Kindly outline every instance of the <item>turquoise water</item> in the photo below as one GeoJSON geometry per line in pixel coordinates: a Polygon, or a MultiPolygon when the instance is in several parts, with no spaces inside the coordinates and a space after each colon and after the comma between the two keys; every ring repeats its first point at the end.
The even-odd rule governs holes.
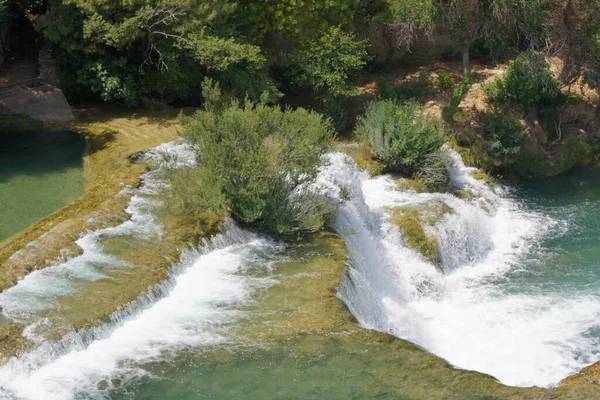
{"type": "Polygon", "coordinates": [[[512,185],[512,196],[526,209],[551,218],[554,225],[533,250],[528,261],[521,269],[516,269],[507,277],[512,279],[511,289],[520,292],[542,292],[569,295],[574,292],[596,296],[600,293],[600,169],[585,169],[573,171],[558,177],[532,180],[512,185]]]}
{"type": "Polygon", "coordinates": [[[76,132],[57,132],[56,131],[14,134],[0,133],[0,241],[22,230],[33,223],[70,203],[83,193],[83,177],[82,158],[85,145],[84,139],[76,132]]]}
{"type": "MultiPolygon", "coordinates": [[[[599,388],[576,396],[504,386],[489,376],[459,369],[407,342],[338,321],[348,316],[334,307],[327,309],[339,325],[328,326],[320,307],[332,294],[310,290],[321,274],[331,268],[333,234],[322,243],[285,242],[231,225],[223,235],[196,249],[184,252],[168,281],[97,329],[69,334],[58,343],[44,342],[35,350],[0,367],[0,398],[60,400],[93,399],[177,400],[203,398],[224,399],[495,399],[598,398],[599,388]]],[[[400,280],[403,296],[414,287],[440,288],[433,291],[415,290],[413,299],[373,303],[389,312],[387,322],[418,328],[407,338],[461,368],[490,373],[506,384],[548,386],[600,357],[600,299],[599,230],[600,182],[595,170],[581,170],[562,177],[503,185],[499,190],[497,212],[488,214],[472,203],[447,194],[420,194],[387,190],[385,178],[362,180],[342,168],[354,168],[346,164],[329,166],[348,179],[341,188],[364,192],[366,201],[359,196],[343,206],[335,221],[347,222],[346,236],[359,239],[356,247],[346,238],[352,268],[361,261],[367,270],[380,268],[371,252],[393,251],[393,274],[372,276],[383,294],[394,293],[385,286],[400,280]],[[448,202],[456,211],[442,222],[444,229],[466,228],[446,242],[456,244],[457,260],[470,260],[461,256],[462,231],[474,242],[493,243],[497,248],[473,246],[480,256],[444,272],[416,256],[385,228],[384,246],[377,247],[377,232],[368,231],[359,223],[374,215],[372,225],[376,227],[388,205],[385,201],[416,202],[433,196],[448,202]],[[411,281],[403,276],[416,271],[421,279],[427,272],[431,280],[411,281]],[[361,208],[351,208],[362,200],[361,208]]],[[[12,306],[29,307],[24,298],[32,293],[55,293],[82,268],[80,264],[68,262],[46,271],[55,280],[36,272],[0,297],[5,316],[12,306]]],[[[112,232],[135,243],[140,227],[159,228],[148,213],[132,210],[134,223],[126,223],[112,232]]],[[[89,245],[77,262],[95,262],[99,248],[89,245]]],[[[27,332],[31,336],[54,322],[40,320],[27,332]]],[[[346,279],[343,288],[361,286],[362,281],[346,279]]],[[[385,316],[381,309],[367,308],[371,315],[385,316]]],[[[403,331],[391,329],[389,333],[405,338],[403,331]]],[[[106,256],[103,261],[117,265],[118,260],[106,256]]],[[[338,293],[345,299],[360,292],[338,293]]]]}

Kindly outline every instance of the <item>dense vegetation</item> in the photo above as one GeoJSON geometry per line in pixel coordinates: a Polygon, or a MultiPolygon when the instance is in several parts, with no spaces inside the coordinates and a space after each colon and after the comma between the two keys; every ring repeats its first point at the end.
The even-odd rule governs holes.
{"type": "MultiPolygon", "coordinates": [[[[585,0],[223,0],[0,0],[0,27],[25,20],[36,28],[45,46],[51,48],[61,86],[71,101],[103,100],[133,107],[178,104],[204,105],[194,118],[185,119],[185,138],[195,146],[202,167],[172,172],[168,203],[172,213],[199,221],[232,217],[242,223],[279,234],[322,229],[333,208],[318,191],[310,190],[322,158],[336,132],[353,133],[365,144],[371,158],[387,169],[421,180],[430,191],[448,189],[447,159],[441,145],[451,138],[454,125],[469,118],[459,107],[477,77],[472,73],[471,58],[491,64],[514,60],[503,75],[485,88],[487,106],[465,125],[475,126],[475,137],[470,144],[491,166],[522,160],[527,137],[526,118],[539,118],[561,138],[559,111],[568,100],[560,89],[582,77],[591,88],[600,88],[600,6],[585,0]],[[440,70],[434,75],[421,72],[399,84],[379,78],[376,102],[358,97],[354,78],[361,73],[390,72],[399,56],[410,62],[412,48],[437,35],[449,37],[454,43],[443,56],[462,61],[462,74],[440,70]],[[427,117],[421,107],[433,94],[446,96],[440,119],[427,117]],[[558,56],[563,62],[560,74],[552,74],[546,56],[558,56]]],[[[582,143],[576,136],[565,141],[571,149],[582,143]]],[[[4,124],[22,123],[17,117],[4,124]]]]}
{"type": "Polygon", "coordinates": [[[247,100],[242,104],[223,95],[218,85],[208,79],[203,85],[205,93],[211,93],[206,98],[204,108],[196,113],[194,117],[185,121],[184,136],[194,145],[201,167],[191,171],[175,172],[176,176],[182,174],[183,178],[172,179],[170,204],[180,204],[180,212],[186,213],[193,219],[207,212],[218,214],[226,210],[235,219],[244,224],[257,227],[265,231],[281,234],[317,231],[323,227],[333,208],[313,185],[321,162],[321,157],[329,148],[334,135],[331,122],[317,113],[300,108],[282,110],[278,107],[247,100]]]}
{"type": "Polygon", "coordinates": [[[53,50],[63,87],[70,98],[80,100],[96,97],[109,101],[124,101],[131,105],[139,105],[146,98],[168,103],[201,95],[201,81],[208,75],[243,97],[247,92],[255,101],[266,90],[274,102],[280,93],[291,94],[301,88],[308,88],[326,103],[350,92],[349,78],[359,70],[378,68],[398,55],[407,54],[419,38],[429,36],[436,30],[453,38],[469,74],[471,56],[502,63],[524,50],[547,51],[563,57],[567,63],[561,77],[566,82],[584,72],[589,82],[597,86],[600,81],[600,10],[595,3],[583,0],[376,0],[305,1],[239,0],[133,0],[125,2],[110,0],[0,0],[0,24],[7,24],[14,16],[27,15],[53,50]],[[378,35],[366,35],[370,27],[377,27],[378,35]],[[370,46],[375,40],[384,46],[370,46]]]}

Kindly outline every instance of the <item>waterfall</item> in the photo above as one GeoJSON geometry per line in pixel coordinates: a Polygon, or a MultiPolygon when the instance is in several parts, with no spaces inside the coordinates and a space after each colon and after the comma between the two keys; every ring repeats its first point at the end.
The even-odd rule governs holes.
{"type": "Polygon", "coordinates": [[[0,369],[0,399],[24,399],[65,400],[81,398],[107,398],[116,380],[122,385],[149,374],[144,364],[160,360],[167,360],[185,347],[222,345],[229,341],[228,326],[242,316],[239,307],[254,300],[252,295],[256,289],[269,286],[275,283],[270,277],[248,277],[244,273],[260,266],[267,268],[268,264],[264,257],[282,250],[281,244],[264,237],[242,230],[229,221],[224,228],[224,233],[210,240],[206,240],[202,246],[184,252],[179,263],[171,269],[169,279],[144,295],[125,309],[113,314],[111,322],[91,329],[70,333],[57,342],[44,342],[33,351],[12,359],[0,369]]]}
{"type": "MultiPolygon", "coordinates": [[[[125,190],[132,196],[125,211],[129,214],[130,218],[122,224],[89,232],[75,242],[82,250],[82,254],[63,263],[33,272],[18,281],[16,285],[0,293],[0,307],[3,317],[15,321],[27,322],[36,317],[38,313],[56,306],[55,299],[61,296],[67,296],[77,291],[82,285],[106,278],[105,271],[112,268],[123,267],[127,264],[115,256],[107,253],[101,244],[102,238],[128,236],[139,238],[160,238],[161,226],[154,213],[161,203],[153,198],[165,184],[161,177],[162,170],[167,167],[178,168],[195,165],[195,155],[183,141],[175,141],[155,147],[144,154],[143,159],[156,164],[156,168],[142,175],[140,188],[125,190]]],[[[11,257],[19,257],[18,251],[11,257]]]]}
{"type": "Polygon", "coordinates": [[[474,177],[475,168],[466,167],[460,156],[449,148],[444,148],[452,160],[449,169],[452,184],[457,191],[469,191],[466,199],[447,193],[419,193],[398,189],[390,176],[371,178],[358,172],[352,160],[343,153],[329,154],[318,180],[332,198],[342,204],[336,214],[335,229],[345,240],[349,253],[349,272],[338,294],[362,326],[391,334],[415,343],[459,367],[491,374],[506,384],[520,386],[552,386],[566,376],[577,371],[593,360],[595,341],[586,333],[596,326],[600,313],[598,300],[583,295],[572,298],[559,298],[541,293],[509,293],[502,291],[502,283],[506,282],[544,235],[551,234],[558,224],[542,214],[525,211],[509,196],[507,190],[499,185],[492,187],[474,177]],[[441,265],[436,266],[408,246],[403,235],[398,228],[389,222],[390,208],[399,207],[427,208],[432,201],[443,203],[453,210],[424,229],[439,242],[441,265]],[[342,203],[344,192],[349,199],[342,203]]]}

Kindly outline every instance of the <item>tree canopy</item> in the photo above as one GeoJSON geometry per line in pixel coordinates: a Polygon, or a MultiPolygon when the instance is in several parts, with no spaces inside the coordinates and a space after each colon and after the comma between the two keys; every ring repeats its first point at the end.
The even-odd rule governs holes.
{"type": "Polygon", "coordinates": [[[307,87],[319,98],[332,98],[352,91],[351,79],[375,58],[373,40],[387,41],[387,54],[379,55],[386,63],[400,53],[410,58],[410,51],[420,38],[427,38],[436,30],[451,37],[462,54],[466,72],[470,69],[470,58],[486,52],[493,61],[504,61],[524,50],[535,50],[561,56],[567,63],[562,79],[566,82],[583,73],[592,85],[600,85],[600,8],[597,3],[582,0],[273,0],[27,0],[0,0],[0,23],[5,25],[17,15],[28,15],[53,51],[62,87],[70,98],[77,100],[96,97],[106,101],[122,101],[135,106],[145,99],[153,99],[168,103],[201,95],[201,82],[206,76],[215,79],[226,89],[257,100],[266,92],[272,102],[292,87],[307,87]],[[367,35],[368,28],[374,25],[383,33],[380,39],[367,35]]]}

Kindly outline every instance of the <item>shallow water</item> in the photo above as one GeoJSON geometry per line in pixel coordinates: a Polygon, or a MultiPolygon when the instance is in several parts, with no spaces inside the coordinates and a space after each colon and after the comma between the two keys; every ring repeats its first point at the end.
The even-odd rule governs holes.
{"type": "MultiPolygon", "coordinates": [[[[459,371],[410,344],[355,327],[332,294],[316,287],[330,269],[336,280],[346,260],[340,239],[334,235],[318,240],[285,243],[227,224],[222,235],[184,252],[165,282],[143,294],[136,302],[112,315],[111,321],[52,341],[45,336],[53,325],[75,320],[74,316],[106,295],[115,296],[115,287],[133,267],[130,257],[161,241],[161,225],[154,211],[161,205],[152,197],[162,184],[157,174],[149,173],[127,209],[133,218],[124,224],[88,234],[80,239],[83,255],[49,269],[33,273],[0,295],[4,319],[29,324],[23,333],[40,346],[0,366],[0,399],[187,399],[191,398],[238,399],[402,399],[539,398],[539,392],[504,387],[485,375],[459,371]],[[85,296],[94,296],[94,302],[85,303],[85,296]]],[[[499,186],[495,192],[470,176],[470,171],[458,160],[452,172],[455,185],[474,191],[475,200],[462,200],[450,194],[420,194],[396,190],[390,177],[368,178],[358,173],[350,159],[341,154],[332,154],[319,179],[334,201],[351,196],[336,215],[336,229],[347,246],[350,269],[338,294],[363,326],[410,340],[459,367],[491,374],[505,384],[551,386],[567,375],[600,358],[596,350],[600,342],[600,281],[599,248],[600,181],[595,171],[576,171],[564,177],[499,186]],[[455,210],[426,229],[440,240],[443,265],[435,267],[406,246],[399,232],[386,221],[389,206],[426,207],[431,201],[442,201],[455,210]]],[[[164,152],[178,154],[183,162],[191,155],[174,143],[149,154],[164,161],[164,152]]]]}
{"type": "Polygon", "coordinates": [[[0,241],[5,239],[73,201],[83,193],[83,176],[82,159],[85,143],[82,137],[76,132],[51,132],[11,134],[4,133],[0,134],[0,241]]]}
{"type": "Polygon", "coordinates": [[[467,201],[445,194],[419,194],[394,190],[392,181],[387,177],[350,182],[365,199],[359,199],[344,207],[338,220],[338,231],[345,236],[352,258],[351,280],[341,289],[341,296],[363,325],[410,340],[459,367],[491,374],[505,384],[519,386],[554,386],[563,378],[600,359],[600,300],[599,221],[600,187],[596,171],[580,171],[564,177],[496,187],[496,194],[470,176],[470,171],[458,158],[453,173],[454,183],[460,188],[475,191],[477,200],[467,201]],[[406,206],[421,208],[433,199],[444,202],[455,210],[428,229],[441,244],[442,272],[406,246],[397,229],[388,222],[388,207],[406,206]],[[360,236],[343,234],[350,229],[362,232],[360,236]]]}

